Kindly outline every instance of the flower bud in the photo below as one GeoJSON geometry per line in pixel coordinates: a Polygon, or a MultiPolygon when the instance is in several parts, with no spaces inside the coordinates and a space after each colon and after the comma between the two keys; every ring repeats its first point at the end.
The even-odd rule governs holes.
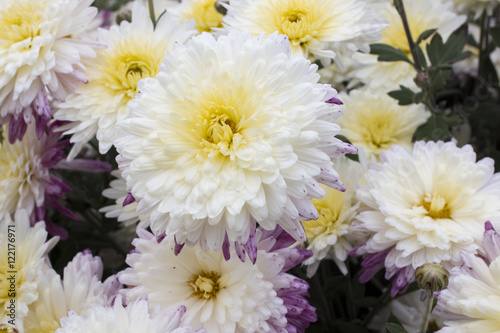
{"type": "Polygon", "coordinates": [[[131,22],[132,18],[132,15],[131,10],[124,10],[120,12],[119,12],[117,16],[116,17],[116,23],[119,25],[122,21],[126,21],[131,22]]]}
{"type": "Polygon", "coordinates": [[[450,274],[448,270],[440,264],[434,263],[427,263],[416,268],[415,276],[417,284],[420,288],[425,290],[434,292],[439,291],[447,287],[448,285],[450,274]]]}
{"type": "Polygon", "coordinates": [[[414,81],[418,87],[422,88],[426,86],[429,80],[429,78],[427,74],[420,72],[419,72],[414,79],[414,81]]]}
{"type": "Polygon", "coordinates": [[[18,333],[19,331],[15,328],[11,326],[4,324],[0,324],[0,333],[18,333]]]}

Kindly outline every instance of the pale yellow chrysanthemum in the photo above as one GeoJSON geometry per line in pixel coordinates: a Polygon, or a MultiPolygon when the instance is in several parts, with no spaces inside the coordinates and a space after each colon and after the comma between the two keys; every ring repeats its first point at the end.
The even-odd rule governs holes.
{"type": "Polygon", "coordinates": [[[222,28],[222,23],[223,15],[216,10],[215,5],[216,0],[183,0],[176,6],[169,9],[173,16],[182,21],[186,21],[194,18],[196,22],[196,29],[200,32],[211,32],[213,28],[222,28]]]}
{"type": "MultiPolygon", "coordinates": [[[[467,20],[465,15],[458,16],[453,10],[453,4],[449,2],[444,3],[440,0],[420,0],[418,1],[404,1],[407,16],[412,35],[415,40],[425,31],[429,29],[437,29],[437,31],[445,40],[459,27],[467,20]]],[[[399,89],[399,85],[404,85],[411,88],[417,88],[413,80],[417,73],[411,64],[402,61],[392,62],[378,62],[375,55],[356,53],[355,60],[366,66],[354,71],[353,75],[360,79],[366,84],[375,87],[382,87],[387,90],[394,89],[399,89]]],[[[401,49],[412,60],[406,35],[399,15],[395,8],[391,3],[387,2],[384,6],[385,17],[389,22],[389,26],[382,31],[383,38],[378,42],[401,49]]]]}
{"type": "Polygon", "coordinates": [[[363,169],[360,164],[344,157],[334,159],[334,164],[339,174],[340,178],[346,186],[346,191],[342,192],[322,185],[326,194],[324,198],[320,199],[313,199],[312,202],[318,210],[319,215],[319,219],[302,222],[304,227],[308,243],[308,248],[313,252],[313,256],[304,262],[308,265],[307,272],[309,277],[314,275],[321,261],[326,258],[333,259],[343,274],[347,274],[347,269],[344,262],[352,246],[348,238],[350,230],[350,223],[360,205],[355,196],[355,189],[357,184],[363,173],[363,169]]]}
{"type": "Polygon", "coordinates": [[[343,65],[341,57],[348,57],[358,50],[369,51],[368,45],[377,41],[381,38],[380,32],[387,24],[378,14],[371,3],[361,0],[231,0],[229,5],[227,14],[223,20],[224,27],[229,31],[249,31],[255,36],[262,33],[269,34],[277,31],[288,36],[293,54],[297,56],[313,57],[322,61],[323,65],[329,65],[334,57],[337,64],[343,65]]]}
{"type": "Polygon", "coordinates": [[[390,149],[394,143],[411,151],[412,145],[412,137],[418,127],[426,122],[431,115],[422,104],[417,105],[413,104],[408,106],[400,106],[397,101],[386,94],[386,92],[367,89],[361,89],[357,90],[352,90],[349,95],[341,93],[339,98],[344,102],[345,115],[339,121],[342,127],[341,134],[347,137],[356,147],[360,148],[366,154],[369,160],[373,156],[377,157],[382,151],[390,149]]]}
{"type": "Polygon", "coordinates": [[[177,23],[167,14],[163,15],[154,29],[146,8],[137,2],[132,12],[132,22],[123,21],[119,26],[112,26],[109,30],[99,29],[98,42],[105,44],[107,48],[99,51],[95,60],[88,64],[87,76],[89,80],[88,84],[79,86],[74,94],[68,96],[65,102],[56,104],[58,109],[53,116],[57,119],[72,122],[65,127],[65,134],[72,134],[71,142],[76,143],[67,158],[72,160],[87,142],[96,135],[99,142],[99,151],[103,154],[109,150],[113,142],[118,136],[118,132],[115,126],[116,122],[122,120],[129,114],[127,105],[134,97],[138,91],[137,84],[142,78],[153,77],[158,73],[160,64],[167,51],[172,47],[175,42],[183,43],[196,32],[193,28],[195,22],[177,23]]]}
{"type": "Polygon", "coordinates": [[[74,89],[78,81],[85,82],[83,59],[88,59],[95,56],[93,48],[96,44],[82,41],[73,37],[84,31],[97,13],[97,9],[89,6],[92,0],[2,0],[0,14],[0,122],[4,123],[11,118],[21,119],[30,124],[32,116],[45,116],[45,106],[48,102],[48,94],[57,99],[63,100],[69,91],[74,89]]]}
{"type": "Polygon", "coordinates": [[[15,326],[22,331],[23,327],[23,318],[28,314],[28,305],[37,300],[38,295],[37,291],[39,276],[44,268],[45,255],[49,252],[58,240],[58,237],[54,237],[46,242],[47,234],[44,222],[38,222],[31,228],[28,213],[23,210],[17,211],[13,221],[8,214],[0,223],[0,265],[0,323],[6,323],[10,320],[14,320],[15,326]],[[14,308],[13,317],[11,309],[13,303],[14,308]]]}

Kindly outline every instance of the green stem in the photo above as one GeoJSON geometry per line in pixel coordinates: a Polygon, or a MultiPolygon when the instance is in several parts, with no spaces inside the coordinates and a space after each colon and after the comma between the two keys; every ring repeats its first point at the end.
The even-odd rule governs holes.
{"type": "Polygon", "coordinates": [[[479,47],[479,59],[478,74],[478,78],[482,78],[484,73],[484,62],[486,57],[488,56],[486,48],[487,48],[488,36],[487,34],[488,24],[489,21],[487,17],[486,10],[482,15],[480,24],[481,24],[480,36],[479,47]]]}
{"type": "Polygon", "coordinates": [[[410,49],[410,51],[414,60],[414,66],[418,73],[422,72],[422,67],[420,59],[417,50],[416,45],[413,39],[405,10],[403,0],[394,0],[394,4],[401,18],[410,49]]]}
{"type": "Polygon", "coordinates": [[[423,321],[422,321],[420,329],[420,333],[426,333],[427,331],[428,325],[432,311],[434,299],[432,291],[427,291],[426,308],[424,315],[423,321]]]}
{"type": "Polygon", "coordinates": [[[156,23],[157,23],[154,9],[154,5],[153,0],[148,0],[149,13],[153,24],[154,28],[156,28],[156,23]]]}

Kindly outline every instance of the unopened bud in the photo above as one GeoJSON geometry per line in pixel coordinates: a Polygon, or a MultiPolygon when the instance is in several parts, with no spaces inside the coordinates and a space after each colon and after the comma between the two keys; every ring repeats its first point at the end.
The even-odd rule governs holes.
{"type": "Polygon", "coordinates": [[[118,25],[123,21],[131,22],[132,18],[132,15],[131,10],[124,10],[120,12],[119,12],[116,17],[116,22],[118,25]]]}
{"type": "Polygon", "coordinates": [[[226,7],[225,7],[221,4],[229,5],[229,0],[216,0],[214,4],[216,11],[223,15],[226,15],[227,11],[226,7]]]}
{"type": "Polygon", "coordinates": [[[427,263],[416,268],[415,276],[417,284],[420,288],[425,290],[434,292],[439,291],[447,287],[448,285],[450,274],[448,270],[440,264],[432,263],[427,263]]]}
{"type": "Polygon", "coordinates": [[[15,328],[11,326],[4,324],[0,324],[0,333],[18,333],[19,331],[15,328]]]}
{"type": "Polygon", "coordinates": [[[414,79],[414,81],[418,87],[422,88],[426,86],[429,80],[429,79],[428,75],[422,72],[419,72],[414,79]]]}

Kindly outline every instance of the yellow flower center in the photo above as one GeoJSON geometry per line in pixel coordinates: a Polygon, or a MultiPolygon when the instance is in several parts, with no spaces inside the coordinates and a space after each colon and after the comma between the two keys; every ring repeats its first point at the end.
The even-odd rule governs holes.
{"type": "Polygon", "coordinates": [[[400,123],[400,117],[389,110],[370,110],[373,112],[368,112],[368,109],[367,112],[363,112],[359,120],[360,121],[358,129],[363,142],[369,146],[370,150],[378,153],[379,152],[389,149],[393,143],[395,143],[398,131],[398,126],[400,123]]]}
{"type": "Polygon", "coordinates": [[[213,271],[206,273],[202,271],[198,274],[200,275],[193,274],[193,280],[188,281],[189,285],[193,288],[193,295],[203,300],[215,298],[217,293],[221,287],[219,283],[220,278],[221,278],[220,274],[213,271]]]}
{"type": "Polygon", "coordinates": [[[295,45],[303,45],[313,39],[317,34],[314,30],[313,25],[314,19],[308,4],[303,1],[292,1],[288,7],[276,16],[277,21],[276,24],[280,33],[287,35],[291,43],[295,45]]]}
{"type": "Polygon", "coordinates": [[[321,235],[325,235],[338,234],[340,228],[345,221],[346,220],[340,218],[345,209],[344,208],[346,194],[342,192],[322,186],[326,192],[324,199],[313,199],[312,202],[318,211],[319,215],[318,219],[306,221],[302,222],[308,241],[311,242],[317,237],[321,235]]]}
{"type": "Polygon", "coordinates": [[[123,94],[125,98],[124,102],[126,103],[135,97],[137,91],[137,84],[141,79],[155,76],[159,72],[159,68],[167,47],[163,44],[155,45],[132,38],[117,44],[113,49],[103,51],[102,57],[104,58],[104,64],[99,69],[102,74],[101,82],[116,94],[123,94]]]}
{"type": "Polygon", "coordinates": [[[428,211],[427,216],[428,216],[434,219],[447,219],[451,218],[451,213],[445,198],[436,193],[432,195],[425,195],[421,205],[428,211]]]}
{"type": "Polygon", "coordinates": [[[223,15],[215,9],[215,0],[195,0],[191,6],[182,13],[184,20],[194,18],[196,22],[196,29],[200,32],[211,32],[213,28],[222,28],[222,21],[223,15]]]}
{"type": "Polygon", "coordinates": [[[16,1],[11,3],[11,5],[3,8],[0,12],[0,35],[3,40],[8,40],[13,44],[19,42],[32,39],[40,34],[40,24],[46,7],[42,7],[38,1],[16,1]]]}
{"type": "Polygon", "coordinates": [[[193,132],[196,139],[204,154],[210,154],[219,153],[225,156],[230,156],[232,161],[234,158],[234,151],[242,145],[247,143],[241,132],[251,124],[248,114],[252,111],[248,104],[244,105],[246,98],[245,94],[241,90],[237,89],[235,93],[230,92],[226,93],[216,93],[213,95],[208,95],[201,99],[202,101],[197,108],[195,116],[195,122],[190,130],[193,132]]]}

